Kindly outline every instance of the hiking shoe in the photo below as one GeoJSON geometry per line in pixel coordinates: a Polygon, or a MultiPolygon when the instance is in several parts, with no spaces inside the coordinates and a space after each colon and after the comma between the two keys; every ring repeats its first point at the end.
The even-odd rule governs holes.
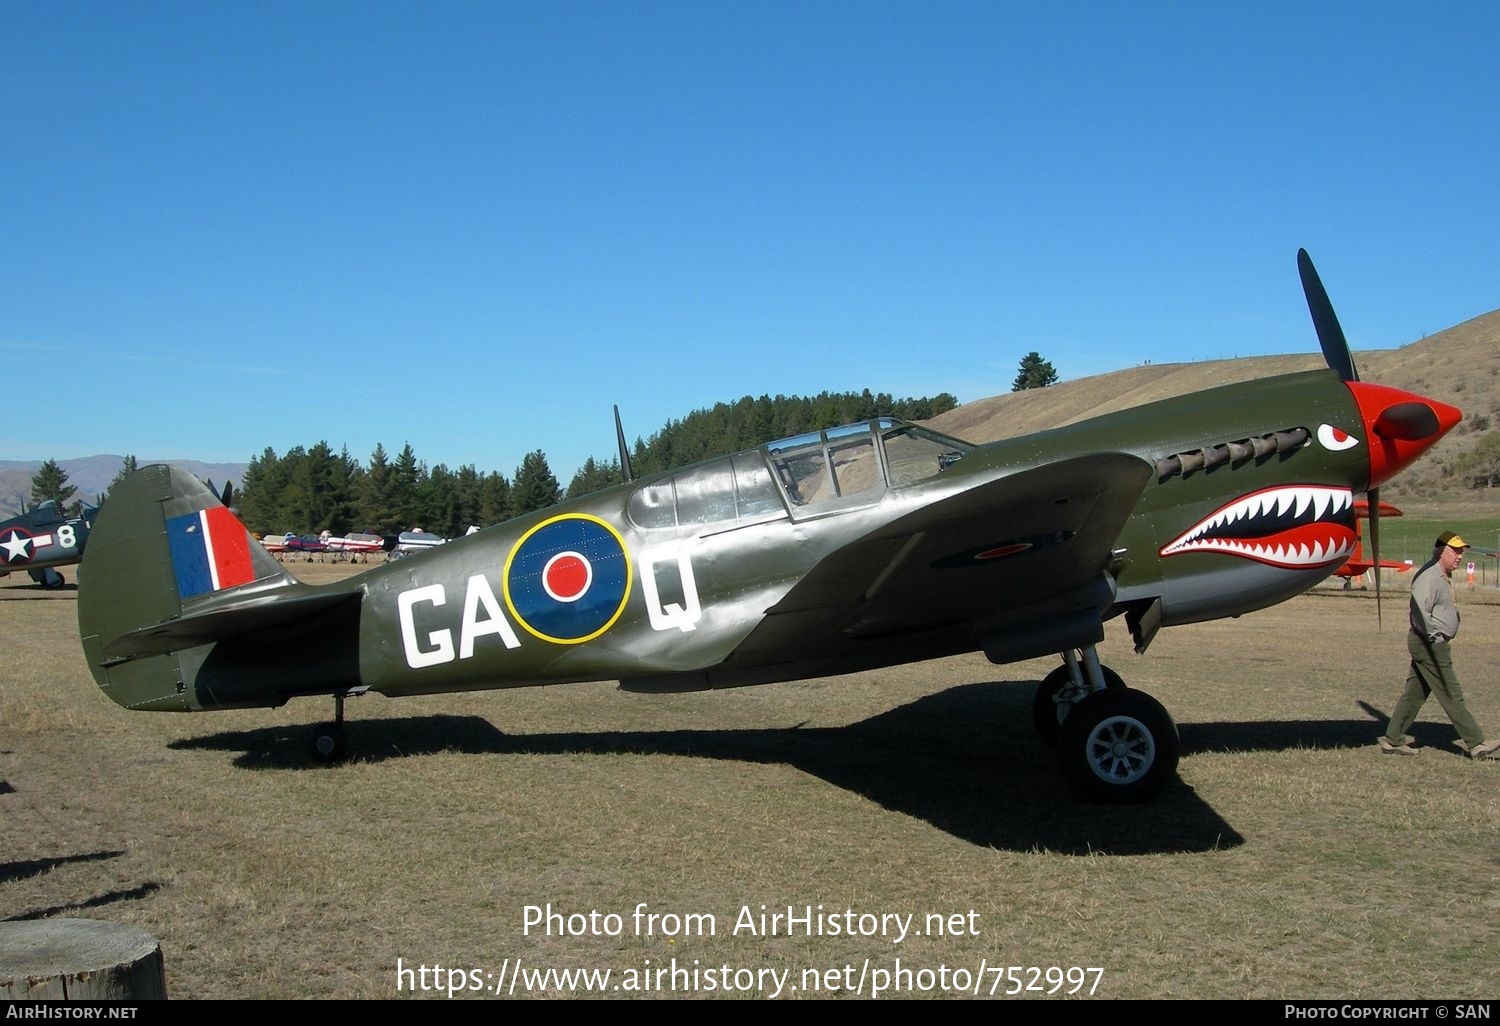
{"type": "Polygon", "coordinates": [[[1485,741],[1470,750],[1470,757],[1476,760],[1500,760],[1500,740],[1485,741]]]}
{"type": "Polygon", "coordinates": [[[1414,756],[1418,754],[1418,750],[1410,745],[1404,737],[1401,744],[1394,744],[1388,739],[1382,736],[1379,740],[1380,749],[1385,754],[1405,755],[1414,756]]]}

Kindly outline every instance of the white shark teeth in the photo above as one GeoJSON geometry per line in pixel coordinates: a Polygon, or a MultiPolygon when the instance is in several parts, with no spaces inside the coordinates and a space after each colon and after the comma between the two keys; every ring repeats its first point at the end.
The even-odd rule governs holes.
{"type": "Polygon", "coordinates": [[[1266,516],[1284,517],[1290,513],[1293,518],[1308,523],[1318,523],[1351,509],[1353,498],[1351,489],[1314,485],[1295,485],[1266,489],[1240,498],[1218,510],[1161,550],[1163,556],[1191,551],[1224,552],[1288,567],[1316,566],[1346,559],[1353,550],[1353,539],[1338,538],[1331,533],[1311,544],[1274,544],[1230,538],[1206,538],[1207,533],[1231,533],[1237,524],[1249,524],[1266,516]]]}

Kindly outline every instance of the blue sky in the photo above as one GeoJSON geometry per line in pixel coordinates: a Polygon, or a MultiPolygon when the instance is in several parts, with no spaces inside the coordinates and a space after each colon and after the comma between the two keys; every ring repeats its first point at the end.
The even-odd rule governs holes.
{"type": "Polygon", "coordinates": [[[526,452],[541,447],[564,482],[584,457],[613,455],[611,404],[618,402],[632,437],[696,408],[750,394],[871,388],[909,396],[950,390],[965,402],[1006,391],[1023,354],[1036,349],[1068,379],[1138,364],[1317,350],[1294,266],[1298,246],[1310,249],[1355,349],[1396,347],[1500,306],[1499,4],[986,2],[84,3],[21,0],[0,6],[0,364],[7,368],[0,459],[67,458],[107,452],[228,462],[325,440],[365,461],[377,441],[436,463],[512,473],[526,452]]]}

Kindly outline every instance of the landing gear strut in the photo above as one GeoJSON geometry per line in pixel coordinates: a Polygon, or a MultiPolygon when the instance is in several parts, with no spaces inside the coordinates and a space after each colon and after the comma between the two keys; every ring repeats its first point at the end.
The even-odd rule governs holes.
{"type": "Polygon", "coordinates": [[[1163,706],[1148,694],[1126,687],[1118,674],[1099,663],[1093,647],[1063,654],[1064,666],[1048,675],[1038,689],[1033,708],[1034,723],[1043,739],[1056,745],[1063,776],[1087,800],[1106,803],[1134,803],[1151,799],[1175,774],[1179,758],[1179,736],[1174,723],[1163,706]]]}
{"type": "Polygon", "coordinates": [[[1064,665],[1049,673],[1038,687],[1033,704],[1033,722],[1038,735],[1050,746],[1056,746],[1061,725],[1075,705],[1094,691],[1104,688],[1125,688],[1123,680],[1114,670],[1099,663],[1096,651],[1091,647],[1078,652],[1070,650],[1062,654],[1064,665]]]}
{"type": "Polygon", "coordinates": [[[344,707],[345,695],[339,693],[335,696],[335,722],[320,724],[313,729],[311,744],[312,753],[318,761],[328,764],[342,762],[348,758],[349,749],[344,727],[344,707]]]}
{"type": "Polygon", "coordinates": [[[34,582],[40,584],[47,590],[54,590],[63,587],[65,581],[61,573],[51,567],[28,571],[29,575],[34,582]]]}

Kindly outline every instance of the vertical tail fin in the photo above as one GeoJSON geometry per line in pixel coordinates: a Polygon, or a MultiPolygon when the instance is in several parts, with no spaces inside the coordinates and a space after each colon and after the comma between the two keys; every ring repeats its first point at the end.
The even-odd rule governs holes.
{"type": "Polygon", "coordinates": [[[160,464],[131,473],[114,487],[99,513],[80,570],[78,613],[81,639],[92,674],[106,694],[125,707],[184,710],[202,707],[190,686],[192,653],[174,651],[191,647],[195,639],[191,634],[177,643],[160,641],[120,652],[120,640],[175,629],[178,639],[184,638],[182,625],[195,621],[194,612],[216,605],[215,597],[233,589],[240,593],[303,588],[258,544],[211,490],[185,471],[160,464]]]}

